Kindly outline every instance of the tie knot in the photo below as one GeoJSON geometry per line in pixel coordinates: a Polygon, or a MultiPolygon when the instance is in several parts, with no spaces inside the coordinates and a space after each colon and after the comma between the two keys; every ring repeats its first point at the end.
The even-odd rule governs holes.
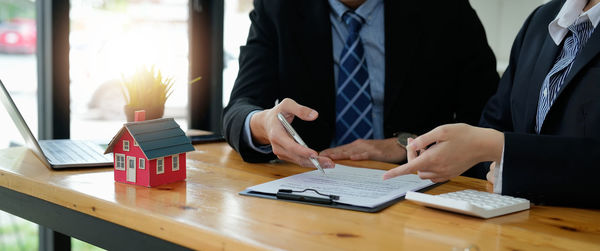
{"type": "Polygon", "coordinates": [[[589,19],[588,20],[578,23],[576,22],[568,27],[568,30],[572,32],[576,36],[580,38],[584,38],[588,36],[592,33],[594,29],[593,25],[589,19]]]}
{"type": "Polygon", "coordinates": [[[342,19],[348,26],[351,33],[358,33],[361,27],[364,22],[364,19],[353,11],[347,11],[343,14],[342,19]]]}

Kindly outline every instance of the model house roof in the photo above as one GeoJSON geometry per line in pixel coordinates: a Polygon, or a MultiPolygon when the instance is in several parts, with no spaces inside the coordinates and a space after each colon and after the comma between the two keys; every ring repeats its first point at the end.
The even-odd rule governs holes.
{"type": "Polygon", "coordinates": [[[153,159],[161,157],[195,150],[189,139],[179,125],[175,122],[173,118],[163,118],[161,119],[157,119],[138,122],[134,122],[126,123],[112,139],[107,148],[105,154],[113,151],[114,146],[121,137],[124,131],[127,130],[137,142],[147,159],[153,159]]]}

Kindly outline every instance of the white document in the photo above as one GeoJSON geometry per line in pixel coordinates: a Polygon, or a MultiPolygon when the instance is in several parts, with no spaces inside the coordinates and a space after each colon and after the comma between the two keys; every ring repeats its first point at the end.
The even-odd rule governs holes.
{"type": "MultiPolygon", "coordinates": [[[[372,208],[405,195],[409,191],[416,191],[434,184],[429,180],[422,180],[418,176],[413,174],[401,176],[384,181],[382,178],[385,171],[365,168],[358,168],[341,165],[337,165],[332,169],[324,169],[326,174],[324,176],[320,171],[316,170],[295,175],[254,186],[247,188],[251,191],[271,194],[275,194],[281,189],[290,189],[294,191],[301,191],[307,189],[313,189],[323,194],[339,196],[339,200],[334,201],[337,203],[342,203],[357,206],[372,208]]],[[[319,195],[312,191],[307,191],[303,193],[293,193],[310,196],[328,198],[319,195]]]]}

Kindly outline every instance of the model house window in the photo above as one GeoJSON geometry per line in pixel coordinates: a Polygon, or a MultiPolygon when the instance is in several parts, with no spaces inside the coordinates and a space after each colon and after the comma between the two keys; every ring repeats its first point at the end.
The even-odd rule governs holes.
{"type": "Polygon", "coordinates": [[[139,169],[145,169],[145,159],[141,158],[139,158],[139,169]]]}
{"type": "Polygon", "coordinates": [[[123,140],[123,151],[129,151],[129,141],[127,140],[123,140]]]}
{"type": "Polygon", "coordinates": [[[125,155],[123,154],[116,154],[116,167],[114,167],[118,170],[125,170],[125,155]]]}
{"type": "Polygon", "coordinates": [[[128,160],[127,167],[127,168],[131,168],[131,170],[135,170],[136,158],[137,157],[127,156],[127,162],[128,160]]]}
{"type": "Polygon", "coordinates": [[[179,157],[178,155],[174,155],[173,157],[172,155],[172,171],[178,171],[179,169],[179,157]]]}
{"type": "Polygon", "coordinates": [[[134,141],[134,146],[139,146],[138,142],[135,140],[134,141]]]}
{"type": "Polygon", "coordinates": [[[156,170],[157,174],[161,174],[164,173],[164,159],[162,158],[158,159],[157,160],[157,168],[156,170]]]}

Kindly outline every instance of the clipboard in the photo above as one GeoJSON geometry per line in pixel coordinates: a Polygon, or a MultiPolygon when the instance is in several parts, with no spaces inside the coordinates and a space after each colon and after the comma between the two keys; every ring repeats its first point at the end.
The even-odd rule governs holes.
{"type": "MultiPolygon", "coordinates": [[[[341,209],[364,212],[371,213],[375,213],[379,212],[388,207],[404,199],[405,196],[401,196],[395,199],[386,202],[375,207],[367,207],[359,206],[336,202],[333,200],[329,202],[318,200],[310,200],[321,197],[301,196],[307,199],[307,200],[291,198],[278,198],[277,194],[257,192],[247,189],[238,193],[241,195],[247,196],[278,200],[310,205],[341,209]]],[[[437,183],[427,187],[418,190],[416,191],[422,192],[426,191],[446,182],[437,183]]]]}

